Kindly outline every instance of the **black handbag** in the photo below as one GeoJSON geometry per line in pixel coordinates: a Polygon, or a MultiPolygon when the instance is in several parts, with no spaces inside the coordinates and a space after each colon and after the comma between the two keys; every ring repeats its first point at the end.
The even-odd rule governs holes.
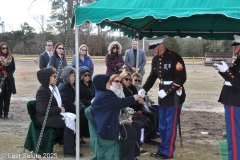
{"type": "Polygon", "coordinates": [[[152,132],[153,130],[153,126],[151,122],[148,117],[137,112],[135,112],[132,116],[132,120],[138,122],[136,123],[140,124],[141,128],[145,128],[147,130],[146,135],[152,132]]]}

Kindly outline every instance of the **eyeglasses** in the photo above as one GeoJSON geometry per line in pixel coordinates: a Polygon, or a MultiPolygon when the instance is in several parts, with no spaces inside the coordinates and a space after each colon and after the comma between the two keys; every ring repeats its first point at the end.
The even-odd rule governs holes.
{"type": "Polygon", "coordinates": [[[86,76],[91,77],[91,75],[89,74],[84,74],[84,77],[88,77],[86,76]]]}
{"type": "Polygon", "coordinates": [[[54,46],[52,45],[46,45],[49,46],[54,46]]]}
{"type": "Polygon", "coordinates": [[[80,49],[82,50],[80,51],[88,51],[86,50],[80,49]]]}
{"type": "Polygon", "coordinates": [[[135,79],[135,82],[140,82],[142,80],[139,80],[135,79]]]}
{"type": "Polygon", "coordinates": [[[118,49],[118,47],[114,47],[111,49],[118,49]]]}
{"type": "Polygon", "coordinates": [[[50,77],[54,77],[56,80],[56,77],[58,76],[54,75],[50,77]]]}
{"type": "Polygon", "coordinates": [[[115,80],[112,82],[119,83],[123,83],[119,80],[115,80]]]}
{"type": "Polygon", "coordinates": [[[127,81],[132,81],[132,79],[130,78],[123,78],[127,81]]]}
{"type": "Polygon", "coordinates": [[[3,47],[0,49],[4,50],[8,50],[8,47],[3,47]]]}
{"type": "Polygon", "coordinates": [[[64,50],[64,48],[60,48],[60,47],[57,49],[64,50]]]}

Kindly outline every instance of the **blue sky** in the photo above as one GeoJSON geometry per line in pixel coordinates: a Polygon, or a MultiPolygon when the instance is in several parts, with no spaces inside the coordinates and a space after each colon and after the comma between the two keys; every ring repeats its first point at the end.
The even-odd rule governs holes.
{"type": "MultiPolygon", "coordinates": [[[[0,23],[4,22],[5,26],[5,31],[19,30],[20,29],[20,25],[26,22],[31,26],[35,28],[37,32],[39,31],[40,27],[39,23],[34,18],[38,19],[40,23],[41,18],[40,20],[41,15],[43,15],[45,20],[47,20],[50,14],[51,8],[51,3],[48,2],[48,0],[0,0],[1,1],[0,18],[1,18],[0,23]]],[[[0,33],[2,32],[2,29],[0,25],[0,33]]]]}

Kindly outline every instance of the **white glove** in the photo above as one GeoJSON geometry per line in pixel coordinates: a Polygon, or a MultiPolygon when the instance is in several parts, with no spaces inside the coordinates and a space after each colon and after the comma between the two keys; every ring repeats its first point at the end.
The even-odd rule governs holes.
{"type": "Polygon", "coordinates": [[[162,88],[159,92],[158,90],[158,96],[162,99],[167,95],[163,89],[162,88]]]}
{"type": "Polygon", "coordinates": [[[139,94],[143,99],[145,97],[146,91],[144,89],[140,89],[138,92],[138,96],[139,94]]]}
{"type": "Polygon", "coordinates": [[[226,69],[227,71],[229,67],[228,66],[224,61],[221,61],[222,65],[215,63],[212,65],[215,66],[220,72],[224,72],[222,73],[226,72],[226,69]]]}

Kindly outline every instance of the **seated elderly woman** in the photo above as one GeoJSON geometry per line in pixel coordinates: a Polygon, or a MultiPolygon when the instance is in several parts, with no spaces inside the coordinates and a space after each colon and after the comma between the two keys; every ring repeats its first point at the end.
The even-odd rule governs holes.
{"type": "MultiPolygon", "coordinates": [[[[126,125],[124,127],[119,125],[119,120],[118,118],[121,110],[126,107],[135,104],[137,100],[139,100],[140,96],[136,94],[125,98],[119,98],[110,88],[110,81],[109,83],[110,76],[105,74],[101,74],[94,76],[93,81],[96,91],[95,97],[92,103],[92,112],[97,133],[104,138],[115,140],[122,140],[121,147],[121,155],[120,160],[136,160],[139,153],[134,152],[139,150],[139,148],[136,149],[137,133],[136,129],[134,127],[126,125]]],[[[116,81],[113,83],[120,83],[121,80],[120,77],[117,77],[112,81],[116,81]]]]}
{"type": "Polygon", "coordinates": [[[62,104],[60,95],[57,87],[55,87],[56,75],[56,69],[52,67],[48,68],[44,68],[38,71],[37,73],[37,77],[41,85],[37,91],[36,96],[36,110],[35,117],[37,122],[41,124],[43,124],[45,115],[47,110],[51,95],[53,93],[52,101],[51,102],[49,111],[46,123],[46,127],[59,128],[63,128],[64,130],[64,138],[63,142],[64,146],[64,156],[67,157],[75,157],[76,153],[75,148],[74,150],[75,136],[74,134],[75,130],[75,121],[74,121],[76,117],[75,114],[69,113],[65,113],[65,109],[62,104]],[[63,120],[65,116],[69,117],[65,121],[63,120]]]}
{"type": "MultiPolygon", "coordinates": [[[[157,128],[158,128],[159,122],[159,116],[158,109],[158,105],[152,105],[154,104],[154,100],[153,102],[148,95],[145,95],[144,100],[144,106],[148,108],[152,113],[154,113],[156,120],[156,126],[153,126],[157,128]]],[[[138,92],[141,88],[142,88],[140,84],[141,80],[142,82],[142,78],[141,74],[135,72],[131,75],[133,87],[134,85],[138,92]]],[[[145,143],[157,145],[158,147],[159,143],[158,142],[154,140],[148,139],[148,137],[146,137],[146,139],[144,141],[145,143]]]]}
{"type": "MultiPolygon", "coordinates": [[[[63,82],[60,83],[58,87],[59,91],[61,96],[62,102],[65,106],[65,111],[68,112],[76,114],[75,94],[75,70],[73,67],[67,66],[63,68],[62,75],[63,82]]],[[[80,114],[79,113],[80,119],[80,139],[82,139],[84,131],[84,127],[87,122],[88,122],[84,112],[85,107],[83,103],[80,101],[79,105],[80,109],[79,108],[80,114]]],[[[81,141],[80,142],[81,144],[81,141]]]]}

